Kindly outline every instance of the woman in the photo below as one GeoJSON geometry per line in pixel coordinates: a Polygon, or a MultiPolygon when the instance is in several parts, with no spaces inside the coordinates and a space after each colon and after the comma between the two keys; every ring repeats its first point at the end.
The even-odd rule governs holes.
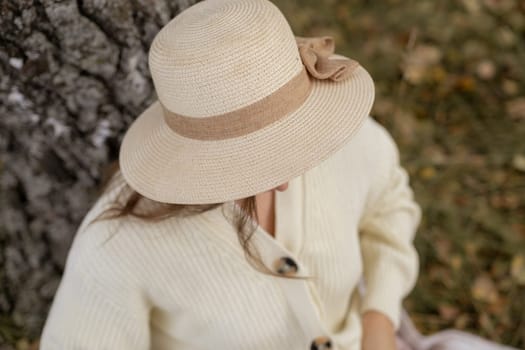
{"type": "Polygon", "coordinates": [[[402,300],[413,287],[417,274],[417,254],[411,243],[422,213],[413,196],[406,171],[400,166],[397,147],[389,133],[369,115],[374,99],[374,84],[368,72],[357,61],[334,53],[334,43],[331,37],[307,38],[295,36],[282,13],[268,0],[206,0],[190,7],[174,18],[155,36],[149,52],[149,65],[158,98],[128,129],[121,145],[118,166],[104,192],[81,223],[68,257],[66,267],[42,334],[41,349],[345,349],[396,349],[395,332],[399,327],[402,300]]]}

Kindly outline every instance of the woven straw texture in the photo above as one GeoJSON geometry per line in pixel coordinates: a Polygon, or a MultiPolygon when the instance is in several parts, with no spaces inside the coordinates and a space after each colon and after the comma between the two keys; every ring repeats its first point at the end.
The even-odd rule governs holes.
{"type": "MultiPolygon", "coordinates": [[[[348,79],[336,82],[325,79],[311,79],[312,87],[304,103],[296,109],[259,129],[239,136],[216,140],[203,140],[186,137],[174,132],[165,122],[162,105],[172,112],[195,118],[206,118],[230,112],[254,103],[273,93],[299,73],[303,68],[294,35],[282,13],[268,0],[205,0],[185,10],[165,26],[156,36],[150,49],[150,68],[159,100],[147,108],[132,124],[124,136],[119,157],[122,174],[131,187],[146,197],[160,202],[188,204],[218,203],[246,197],[268,190],[288,181],[314,167],[341,148],[354,135],[370,112],[374,99],[374,83],[368,72],[360,65],[348,79]]],[[[334,53],[330,58],[345,58],[334,53]]]]}

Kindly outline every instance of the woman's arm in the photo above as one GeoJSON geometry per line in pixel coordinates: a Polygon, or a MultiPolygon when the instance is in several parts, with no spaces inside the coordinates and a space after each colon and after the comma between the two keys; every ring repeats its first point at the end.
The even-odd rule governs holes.
{"type": "MultiPolygon", "coordinates": [[[[399,325],[402,300],[412,289],[417,279],[418,269],[418,255],[412,242],[421,218],[421,209],[414,199],[407,172],[400,164],[399,153],[396,143],[386,129],[379,125],[377,136],[374,140],[377,147],[374,156],[376,164],[374,178],[367,201],[366,207],[359,226],[360,234],[360,244],[363,261],[363,270],[365,289],[362,299],[362,314],[374,310],[387,317],[392,323],[395,332],[399,325]]],[[[373,325],[383,321],[377,321],[378,317],[373,316],[373,325]]]]}
{"type": "Polygon", "coordinates": [[[103,247],[92,249],[92,244],[84,244],[89,241],[95,241],[98,233],[95,228],[100,226],[92,225],[78,237],[69,253],[64,274],[47,317],[40,341],[40,350],[78,349],[146,350],[150,348],[149,318],[149,305],[131,277],[131,272],[124,273],[123,268],[125,264],[106,251],[103,247]]]}
{"type": "Polygon", "coordinates": [[[363,313],[362,318],[362,350],[396,350],[396,338],[393,324],[387,316],[377,311],[371,310],[363,313]]]}

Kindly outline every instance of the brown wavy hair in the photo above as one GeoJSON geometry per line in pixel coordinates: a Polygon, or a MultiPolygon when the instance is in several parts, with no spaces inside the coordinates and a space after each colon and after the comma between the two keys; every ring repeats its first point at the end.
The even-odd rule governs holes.
{"type": "MultiPolygon", "coordinates": [[[[178,204],[157,202],[143,196],[132,188],[125,182],[117,197],[121,199],[123,193],[129,193],[122,204],[118,199],[111,203],[110,207],[103,211],[96,217],[89,224],[102,220],[108,220],[128,216],[132,216],[146,221],[153,222],[175,217],[197,215],[216,208],[225,203],[201,204],[178,204]],[[148,212],[142,212],[138,210],[138,204],[146,200],[155,203],[155,210],[148,212]]],[[[244,198],[239,206],[242,209],[240,213],[235,212],[234,217],[234,227],[237,233],[238,239],[243,249],[245,257],[251,266],[260,272],[278,277],[296,279],[310,279],[311,276],[302,277],[292,276],[287,276],[276,273],[262,262],[259,252],[252,247],[250,243],[250,239],[257,227],[248,228],[250,221],[250,216],[255,218],[257,223],[259,220],[256,209],[256,195],[248,197],[244,198]]],[[[101,184],[97,191],[97,195],[101,196],[109,187],[115,174],[120,170],[118,159],[111,163],[104,169],[101,184]]]]}

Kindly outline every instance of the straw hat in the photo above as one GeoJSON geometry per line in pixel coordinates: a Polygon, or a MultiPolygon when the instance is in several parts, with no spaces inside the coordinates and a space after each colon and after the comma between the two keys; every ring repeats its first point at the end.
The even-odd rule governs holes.
{"type": "Polygon", "coordinates": [[[119,159],[122,174],[129,185],[145,197],[165,203],[196,204],[220,203],[247,197],[276,187],[314,167],[344,146],[356,132],[370,112],[374,99],[374,83],[368,72],[355,60],[334,53],[334,40],[329,36],[307,38],[295,36],[283,14],[269,0],[205,0],[186,9],[164,26],[154,38],[149,51],[149,67],[158,99],[139,115],[126,132],[121,145],[119,159]]]}

